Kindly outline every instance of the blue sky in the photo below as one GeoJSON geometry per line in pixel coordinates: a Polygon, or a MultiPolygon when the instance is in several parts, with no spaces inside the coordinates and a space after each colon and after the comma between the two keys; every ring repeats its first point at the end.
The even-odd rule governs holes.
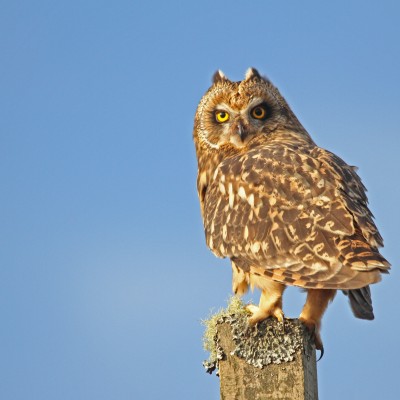
{"type": "MultiPolygon", "coordinates": [[[[279,88],[316,142],[360,168],[359,172],[369,190],[370,205],[386,243],[383,253],[393,264],[392,274],[372,288],[376,318],[373,322],[356,320],[351,314],[346,298],[339,293],[324,318],[323,335],[326,353],[318,366],[320,398],[327,399],[398,399],[400,315],[397,298],[399,277],[398,266],[399,135],[400,7],[397,1],[249,1],[45,1],[13,1],[0,4],[0,150],[1,213],[0,328],[0,399],[219,399],[218,377],[205,375],[200,362],[207,357],[201,346],[202,327],[200,321],[213,308],[223,307],[230,293],[231,274],[228,261],[216,259],[205,246],[195,185],[196,163],[191,133],[195,109],[215,70],[221,68],[232,80],[241,80],[248,66],[254,66],[269,77],[279,88]]],[[[286,291],[284,309],[289,317],[297,316],[306,297],[296,288],[286,291]]]]}

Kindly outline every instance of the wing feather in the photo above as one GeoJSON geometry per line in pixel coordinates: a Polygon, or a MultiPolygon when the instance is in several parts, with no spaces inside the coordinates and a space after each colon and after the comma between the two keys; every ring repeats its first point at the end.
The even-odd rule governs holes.
{"type": "Polygon", "coordinates": [[[369,209],[364,186],[354,169],[332,153],[317,147],[302,150],[288,145],[268,145],[225,160],[218,166],[204,196],[204,225],[208,245],[217,256],[232,258],[243,269],[255,268],[276,280],[306,287],[318,287],[350,289],[363,287],[380,279],[380,273],[388,270],[390,265],[379,252],[378,247],[382,246],[383,242],[369,209]]]}

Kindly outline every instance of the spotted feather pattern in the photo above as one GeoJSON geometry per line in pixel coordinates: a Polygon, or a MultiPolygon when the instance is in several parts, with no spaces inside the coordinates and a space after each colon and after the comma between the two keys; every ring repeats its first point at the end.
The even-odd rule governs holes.
{"type": "Polygon", "coordinates": [[[217,167],[200,195],[203,205],[203,215],[207,244],[218,257],[230,257],[240,268],[254,275],[265,276],[280,282],[307,288],[355,289],[380,281],[380,272],[386,272],[390,265],[377,250],[382,244],[382,239],[374,223],[372,214],[368,208],[365,188],[355,170],[335,155],[314,145],[304,146],[273,142],[252,149],[243,154],[234,155],[223,160],[217,167]]]}

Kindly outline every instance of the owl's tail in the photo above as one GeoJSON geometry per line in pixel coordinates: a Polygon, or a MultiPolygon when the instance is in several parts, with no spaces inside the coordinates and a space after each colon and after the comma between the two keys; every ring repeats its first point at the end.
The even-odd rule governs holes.
{"type": "Polygon", "coordinates": [[[370,287],[366,286],[361,288],[357,289],[344,290],[343,293],[348,296],[350,305],[354,316],[361,319],[372,320],[374,319],[374,316],[372,302],[370,287]]]}

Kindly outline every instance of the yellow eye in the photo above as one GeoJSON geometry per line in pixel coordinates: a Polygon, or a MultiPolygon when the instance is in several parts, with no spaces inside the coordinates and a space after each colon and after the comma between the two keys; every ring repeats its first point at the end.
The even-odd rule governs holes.
{"type": "Polygon", "coordinates": [[[229,114],[227,112],[223,111],[216,111],[215,113],[215,117],[217,121],[217,122],[222,123],[227,122],[229,119],[229,114]]]}
{"type": "Polygon", "coordinates": [[[265,107],[261,106],[256,106],[256,107],[252,109],[251,114],[252,117],[256,119],[262,120],[266,118],[267,116],[267,112],[265,107]]]}

